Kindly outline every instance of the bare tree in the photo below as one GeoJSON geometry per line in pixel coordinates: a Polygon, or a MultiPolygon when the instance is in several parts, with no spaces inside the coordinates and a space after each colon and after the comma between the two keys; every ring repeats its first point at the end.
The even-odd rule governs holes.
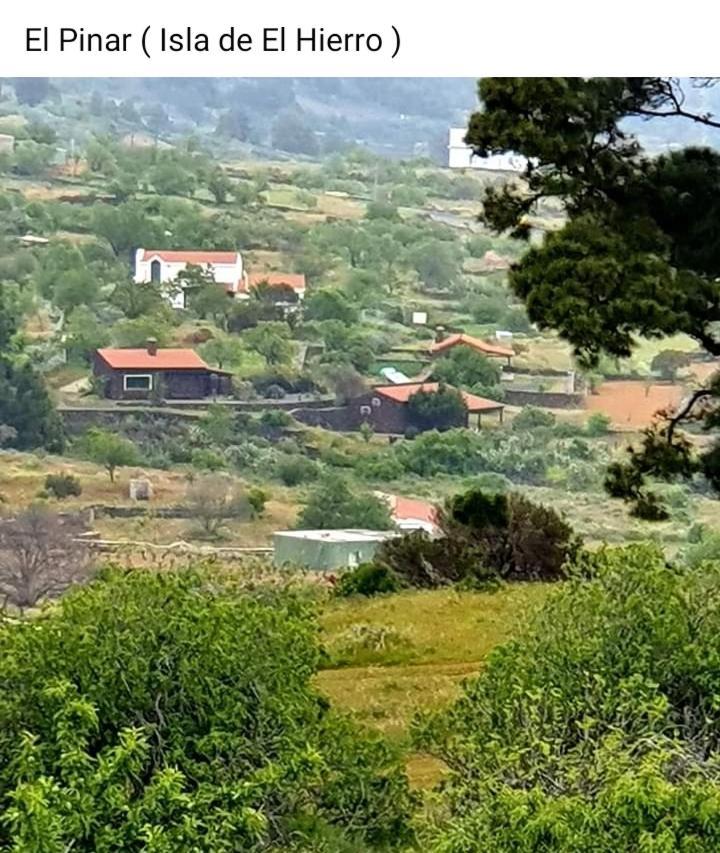
{"type": "Polygon", "coordinates": [[[33,506],[16,516],[0,520],[0,594],[6,606],[9,602],[21,609],[34,606],[40,601],[59,595],[71,585],[88,579],[93,571],[87,547],[76,539],[85,527],[77,518],[59,515],[39,506],[33,506]]]}
{"type": "Polygon", "coordinates": [[[239,484],[227,475],[219,474],[209,474],[197,478],[188,489],[187,502],[193,516],[199,523],[205,535],[214,538],[220,535],[224,522],[229,518],[246,519],[252,515],[252,508],[246,494],[239,484]]]}

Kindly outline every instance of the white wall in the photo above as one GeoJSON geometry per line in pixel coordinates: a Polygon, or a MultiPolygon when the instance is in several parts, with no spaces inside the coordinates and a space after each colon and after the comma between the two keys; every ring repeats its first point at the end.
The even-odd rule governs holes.
{"type": "MultiPolygon", "coordinates": [[[[187,262],[169,262],[157,256],[151,255],[144,259],[145,249],[138,249],[136,253],[134,281],[138,283],[148,283],[152,281],[151,267],[153,260],[159,260],[161,265],[160,272],[160,283],[168,283],[174,281],[177,277],[187,266],[187,262]]],[[[232,291],[236,293],[243,275],[243,267],[242,256],[238,252],[236,264],[217,264],[202,263],[196,265],[207,271],[211,271],[216,282],[221,285],[231,285],[232,291]]],[[[185,294],[181,291],[168,297],[174,308],[185,308],[185,294]]]]}
{"type": "Polygon", "coordinates": [[[448,164],[450,168],[468,168],[492,171],[521,173],[526,169],[527,161],[524,157],[513,153],[507,153],[485,157],[478,157],[473,154],[472,148],[464,143],[463,138],[467,132],[467,128],[451,128],[449,132],[448,157],[448,164]]]}

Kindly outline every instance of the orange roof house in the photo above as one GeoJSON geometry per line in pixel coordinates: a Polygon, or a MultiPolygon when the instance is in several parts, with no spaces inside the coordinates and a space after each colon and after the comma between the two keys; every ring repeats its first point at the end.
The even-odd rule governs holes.
{"type": "Polygon", "coordinates": [[[97,355],[113,369],[124,370],[186,370],[209,369],[207,364],[194,350],[185,348],[157,349],[153,350],[151,346],[147,348],[105,348],[97,350],[97,355]]]}
{"type": "MultiPolygon", "coordinates": [[[[271,288],[288,288],[293,291],[296,301],[300,301],[304,298],[306,290],[306,280],[304,274],[286,273],[245,273],[234,288],[228,287],[228,291],[233,293],[237,298],[246,299],[250,297],[253,289],[265,285],[271,288]]],[[[288,302],[293,301],[288,298],[288,302]]]]}
{"type": "Polygon", "coordinates": [[[145,348],[104,348],[96,350],[93,359],[93,374],[102,387],[102,395],[111,399],[143,400],[151,397],[165,399],[202,399],[231,393],[231,375],[225,371],[209,367],[201,357],[191,349],[180,348],[162,349],[151,338],[145,348]]]}
{"type": "Polygon", "coordinates": [[[272,287],[286,286],[291,288],[297,293],[304,292],[306,288],[306,280],[305,275],[301,274],[279,273],[256,273],[247,274],[247,289],[249,290],[265,282],[272,287]]]}
{"type": "MultiPolygon", "coordinates": [[[[419,392],[438,392],[440,385],[436,382],[427,382],[425,383],[412,383],[400,385],[384,386],[375,386],[373,392],[396,402],[404,404],[415,394],[419,392]]],[[[504,409],[503,404],[461,390],[461,394],[469,413],[475,413],[497,411],[504,409]]]]}
{"type": "Polygon", "coordinates": [[[508,359],[508,363],[515,353],[512,349],[484,341],[469,335],[461,333],[457,333],[442,337],[431,344],[429,348],[429,352],[431,356],[440,355],[459,345],[466,346],[488,357],[504,358],[508,359]]]}
{"type": "Polygon", "coordinates": [[[431,534],[438,533],[438,508],[432,502],[381,492],[374,493],[386,502],[389,506],[392,519],[401,530],[421,529],[431,534]]]}
{"type": "MultiPolygon", "coordinates": [[[[365,424],[370,427],[378,434],[400,436],[407,435],[410,430],[417,432],[417,425],[414,420],[412,409],[408,404],[412,397],[420,392],[437,392],[440,388],[440,383],[435,382],[415,383],[376,386],[349,401],[345,405],[326,408],[300,408],[293,410],[292,415],[298,420],[309,425],[342,431],[353,431],[362,429],[365,424]]],[[[481,426],[482,418],[487,415],[494,417],[502,424],[504,405],[499,402],[483,398],[460,390],[466,411],[464,426],[476,428],[481,426]]]]}

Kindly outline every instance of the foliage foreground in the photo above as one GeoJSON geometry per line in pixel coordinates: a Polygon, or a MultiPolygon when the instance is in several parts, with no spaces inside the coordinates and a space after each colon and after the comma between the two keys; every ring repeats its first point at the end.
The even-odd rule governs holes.
{"type": "Polygon", "coordinates": [[[380,739],[361,736],[346,720],[334,714],[309,684],[321,658],[311,606],[289,590],[237,591],[228,580],[211,571],[135,572],[107,571],[98,580],[32,619],[0,626],[0,809],[0,847],[36,853],[79,851],[331,851],[387,849],[407,841],[410,794],[395,757],[380,739]]]}
{"type": "Polygon", "coordinates": [[[709,853],[720,849],[720,718],[718,698],[720,694],[720,570],[715,564],[688,571],[667,565],[660,551],[647,545],[622,548],[584,557],[581,576],[556,589],[523,636],[494,651],[483,674],[465,686],[463,695],[448,711],[440,712],[420,726],[419,741],[447,763],[452,772],[426,826],[423,848],[448,853],[548,851],[607,853],[636,851],[709,853]]]}

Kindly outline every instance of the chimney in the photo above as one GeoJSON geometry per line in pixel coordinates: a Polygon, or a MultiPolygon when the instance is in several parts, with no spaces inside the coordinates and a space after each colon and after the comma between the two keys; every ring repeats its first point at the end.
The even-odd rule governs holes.
{"type": "Polygon", "coordinates": [[[442,342],[446,336],[446,331],[444,326],[440,325],[436,327],[435,334],[435,342],[438,343],[442,342]]]}
{"type": "Polygon", "coordinates": [[[149,355],[153,356],[157,355],[158,346],[156,338],[151,337],[147,339],[147,343],[146,345],[147,351],[149,355]]]}

